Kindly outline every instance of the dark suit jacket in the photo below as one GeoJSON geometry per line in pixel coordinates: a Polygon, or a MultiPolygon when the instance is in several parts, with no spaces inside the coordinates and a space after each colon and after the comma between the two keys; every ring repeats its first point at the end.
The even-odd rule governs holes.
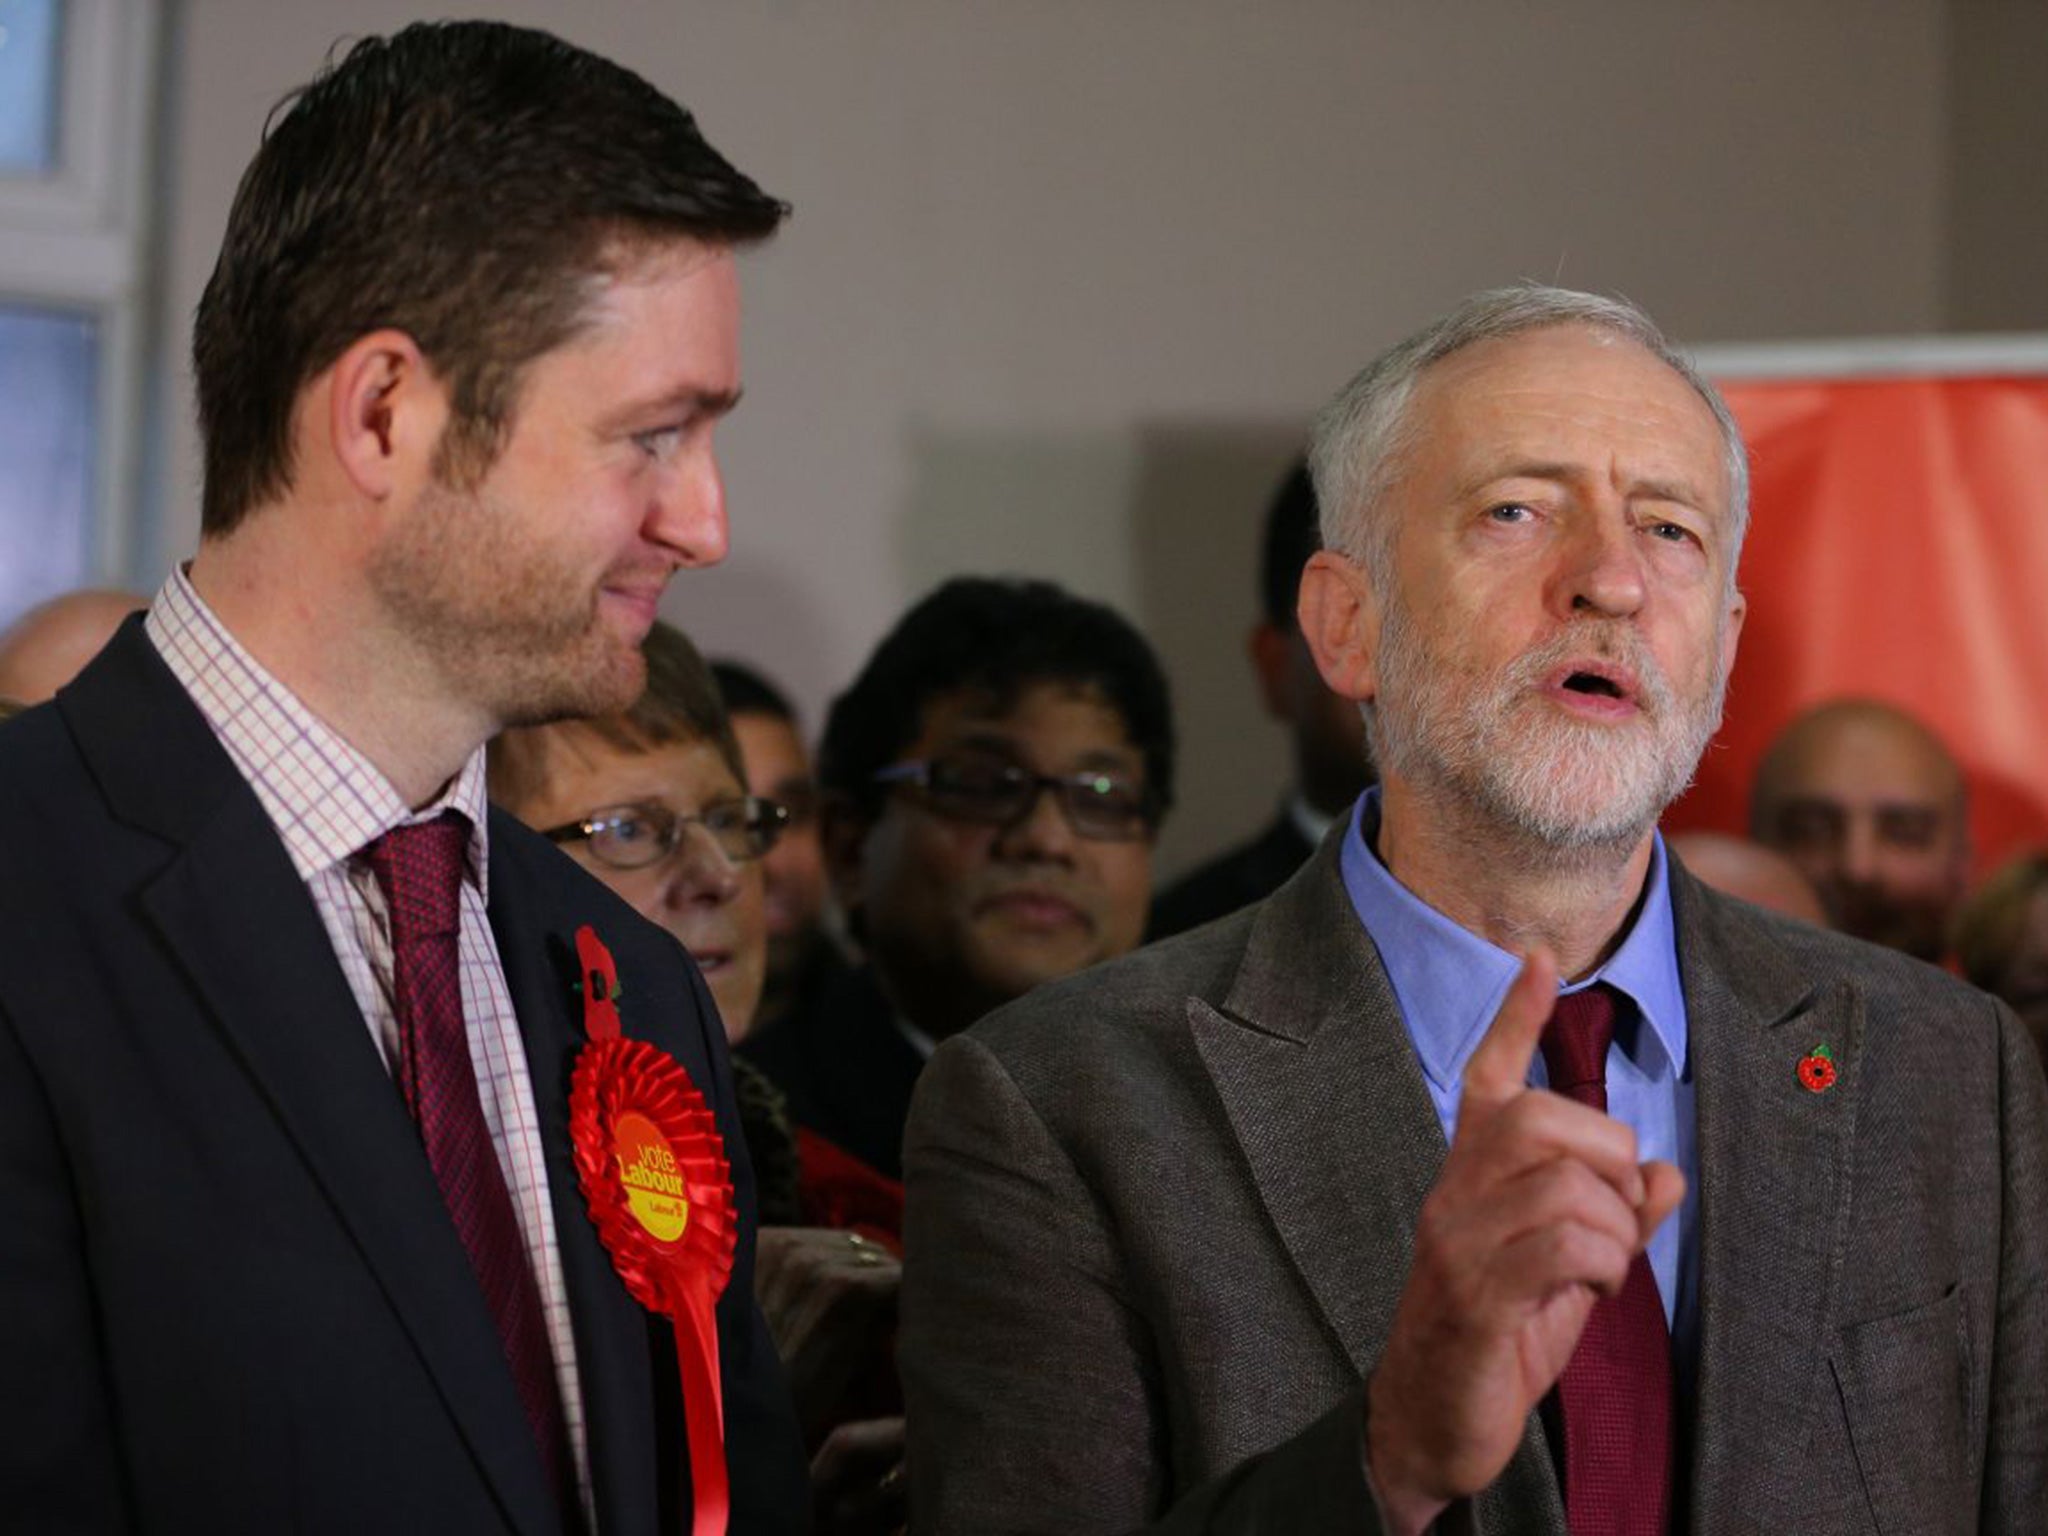
{"type": "Polygon", "coordinates": [[[786,1096],[790,1118],[893,1180],[901,1178],[901,1145],[913,1089],[926,1061],[893,1022],[893,1011],[869,967],[845,968],[803,1008],[740,1045],[740,1054],[762,1070],[786,1096]]]}
{"type": "Polygon", "coordinates": [[[1160,894],[1152,905],[1148,934],[1153,939],[1170,937],[1227,915],[1268,896],[1297,871],[1314,852],[1314,845],[1305,837],[1285,807],[1277,818],[1253,840],[1229,850],[1190,872],[1160,894]]]}
{"type": "MultiPolygon", "coordinates": [[[[401,1098],[385,1072],[312,902],[259,803],[134,621],[57,702],[0,726],[0,1386],[0,1525],[26,1531],[557,1533],[536,1453],[496,1332],[401,1098]]],[[[526,1043],[577,1342],[599,1516],[604,1536],[644,1536],[687,1529],[687,1469],[671,1333],[627,1297],[584,1212],[566,1131],[569,1071],[582,1033],[570,936],[590,921],[618,959],[626,1032],[655,1042],[682,1064],[716,1109],[743,1217],[736,1266],[718,1311],[735,1533],[806,1529],[808,1494],[791,1409],[752,1295],[753,1193],[714,1007],[681,948],[505,815],[490,817],[490,918],[526,1043]]]]}
{"type": "MultiPolygon", "coordinates": [[[[1166,1532],[1364,1533],[1376,1529],[1361,1469],[1362,1388],[1389,1330],[1420,1205],[1444,1157],[1444,1139],[1378,957],[1343,891],[1334,837],[1269,901],[1234,918],[1036,992],[939,1049],[919,1088],[907,1140],[909,1200],[901,1349],[920,1536],[1166,1532]]],[[[1715,895],[1679,870],[1672,875],[1697,1098],[1702,1332],[1689,1462],[1690,1528],[1697,1533],[2041,1532],[2048,1510],[2048,1089],[2025,1033],[2003,1006],[1933,969],[1715,895]],[[1821,1094],[1800,1085],[1796,1063],[1826,1042],[1840,1076],[1821,1094]]],[[[1539,1416],[1532,1415],[1520,1449],[1496,1484],[1440,1521],[1440,1529],[1564,1536],[1564,1516],[1539,1416]]]]}

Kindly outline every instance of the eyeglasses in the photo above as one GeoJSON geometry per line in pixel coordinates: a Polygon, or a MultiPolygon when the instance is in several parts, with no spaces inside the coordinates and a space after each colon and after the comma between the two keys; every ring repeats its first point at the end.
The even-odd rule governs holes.
{"type": "Polygon", "coordinates": [[[542,835],[559,844],[587,839],[590,856],[600,864],[617,869],[635,869],[654,865],[672,854],[681,844],[687,827],[699,824],[725,856],[736,863],[759,858],[770,849],[789,820],[789,811],[775,802],[751,796],[710,804],[699,815],[683,816],[657,801],[595,810],[582,820],[545,830],[542,835]]]}
{"type": "Polygon", "coordinates": [[[959,821],[1002,827],[1012,826],[1029,816],[1044,791],[1051,791],[1075,834],[1098,841],[1134,841],[1149,836],[1156,818],[1156,802],[1147,787],[1106,771],[1085,771],[1062,775],[1039,774],[1013,762],[983,757],[964,756],[900,762],[880,770],[873,777],[877,784],[910,784],[919,789],[923,803],[939,815],[959,821]]]}

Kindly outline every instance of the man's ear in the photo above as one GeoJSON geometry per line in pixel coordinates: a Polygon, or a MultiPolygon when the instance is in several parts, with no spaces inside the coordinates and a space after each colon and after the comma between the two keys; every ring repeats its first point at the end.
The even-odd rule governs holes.
{"type": "Polygon", "coordinates": [[[1311,556],[1303,572],[1297,611],[1300,630],[1326,686],[1341,697],[1362,702],[1374,699],[1377,689],[1376,663],[1380,628],[1379,604],[1363,571],[1341,554],[1321,549],[1311,556]]]}
{"type": "Polygon", "coordinates": [[[430,370],[415,341],[403,331],[385,329],[366,334],[346,349],[328,372],[326,428],[334,460],[361,496],[380,503],[416,490],[431,478],[434,456],[449,415],[446,389],[430,370]]]}

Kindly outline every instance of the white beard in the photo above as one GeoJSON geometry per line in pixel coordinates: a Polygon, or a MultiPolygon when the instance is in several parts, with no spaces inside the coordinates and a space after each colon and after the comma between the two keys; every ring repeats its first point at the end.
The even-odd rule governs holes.
{"type": "MultiPolygon", "coordinates": [[[[1637,631],[1625,623],[1591,619],[1575,625],[1490,676],[1458,671],[1429,653],[1397,595],[1385,603],[1378,667],[1378,696],[1366,709],[1373,751],[1383,771],[1451,792],[1487,821],[1510,830],[1524,842],[1562,855],[1626,850],[1640,842],[1668,804],[1687,788],[1700,756],[1720,722],[1727,673],[1716,659],[1707,685],[1692,700],[1681,700],[1637,631]],[[1546,705],[1536,690],[1557,667],[1592,654],[1627,667],[1637,679],[1637,718],[1612,724],[1573,720],[1546,705]]],[[[1716,626],[1713,655],[1720,656],[1723,621],[1716,626]]]]}

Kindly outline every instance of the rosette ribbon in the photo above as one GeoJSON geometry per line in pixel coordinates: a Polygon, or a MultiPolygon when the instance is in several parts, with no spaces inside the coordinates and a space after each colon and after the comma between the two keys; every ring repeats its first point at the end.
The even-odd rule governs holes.
{"type": "Polygon", "coordinates": [[[737,1237],[730,1172],[714,1116],[681,1064],[649,1043],[623,1037],[615,1003],[619,986],[611,955],[587,924],[576,935],[587,1041],[578,1054],[571,1085],[570,1124],[579,1181],[593,1222],[630,1295],[643,1306],[668,1318],[674,1330],[685,1414],[693,1504],[692,1536],[725,1536],[729,1513],[729,1481],[723,1442],[722,1394],[715,1307],[731,1275],[737,1237]]]}

